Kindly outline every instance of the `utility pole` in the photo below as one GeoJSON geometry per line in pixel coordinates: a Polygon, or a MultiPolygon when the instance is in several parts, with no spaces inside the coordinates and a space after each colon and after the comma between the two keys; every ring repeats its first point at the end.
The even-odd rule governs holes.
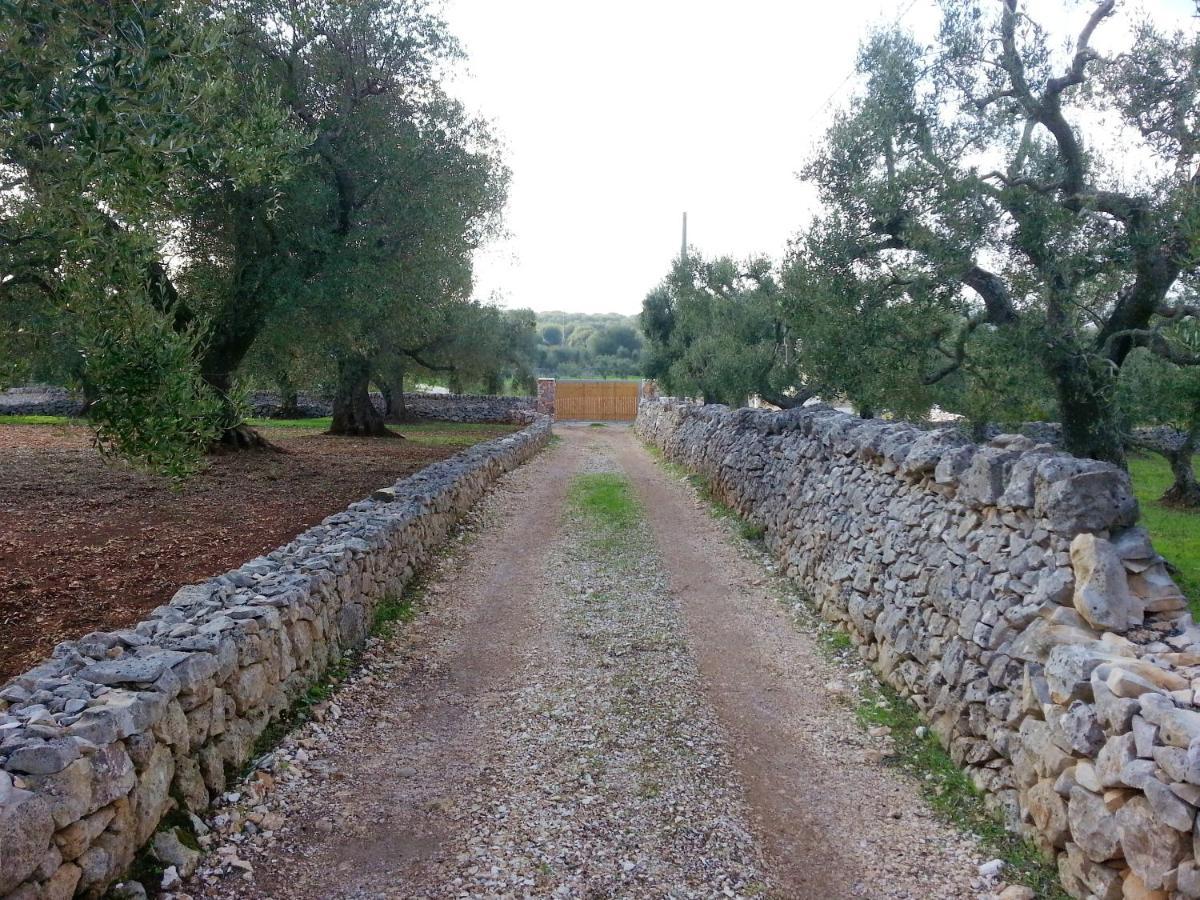
{"type": "Polygon", "coordinates": [[[681,262],[686,262],[688,246],[687,241],[687,213],[685,210],[682,214],[682,231],[681,254],[680,256],[681,262]]]}

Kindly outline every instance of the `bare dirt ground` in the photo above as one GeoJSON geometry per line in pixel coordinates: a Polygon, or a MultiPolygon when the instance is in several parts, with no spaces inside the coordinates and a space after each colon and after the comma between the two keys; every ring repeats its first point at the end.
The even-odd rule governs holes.
{"type": "MultiPolygon", "coordinates": [[[[213,457],[209,469],[179,488],[164,479],[105,462],[90,444],[90,431],[80,426],[4,425],[0,427],[0,682],[32,666],[59,642],[98,629],[113,629],[135,623],[185,584],[217,574],[278,546],[330,514],[409,473],[460,450],[462,445],[422,445],[437,438],[437,432],[425,432],[413,441],[378,441],[328,437],[306,429],[264,429],[264,434],[288,453],[250,452],[213,457]]],[[[474,430],[468,439],[479,440],[511,432],[511,427],[474,430]]],[[[460,431],[442,437],[462,438],[460,431]]]]}
{"type": "Polygon", "coordinates": [[[213,816],[200,873],[182,888],[192,898],[315,898],[604,897],[987,898],[995,887],[977,874],[982,858],[973,841],[935,818],[906,777],[883,766],[841,695],[826,686],[841,674],[783,612],[760,567],[740,553],[731,535],[697,500],[692,489],[658,466],[625,427],[559,429],[561,443],[500,481],[453,550],[432,572],[417,617],[390,638],[373,641],[362,665],[314,720],[287,738],[213,816]],[[588,472],[623,472],[642,501],[644,518],[618,546],[604,540],[569,499],[570,484],[588,472]]]}

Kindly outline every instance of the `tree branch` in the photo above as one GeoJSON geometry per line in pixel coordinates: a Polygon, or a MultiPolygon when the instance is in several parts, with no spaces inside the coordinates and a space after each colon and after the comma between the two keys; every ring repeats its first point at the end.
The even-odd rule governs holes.
{"type": "Polygon", "coordinates": [[[950,362],[942,368],[933,373],[922,377],[922,383],[926,385],[936,384],[960,369],[965,362],[967,341],[970,336],[984,321],[984,317],[975,316],[967,319],[957,337],[953,352],[947,353],[941,347],[937,348],[950,357],[950,362]]]}
{"type": "Polygon", "coordinates": [[[1175,306],[1161,305],[1155,310],[1156,314],[1168,321],[1180,321],[1189,317],[1200,320],[1200,306],[1189,304],[1180,304],[1175,306]]]}
{"type": "Polygon", "coordinates": [[[1090,41],[1093,33],[1102,20],[1111,14],[1115,7],[1115,0],[1101,0],[1081,31],[1076,43],[1076,52],[1069,69],[1063,76],[1051,79],[1047,82],[1046,97],[1057,99],[1066,88],[1083,82],[1086,64],[1092,60],[1098,58],[1098,54],[1090,48],[1090,41]]]}
{"type": "Polygon", "coordinates": [[[1027,117],[1045,127],[1055,139],[1059,157],[1065,168],[1064,187],[1069,198],[1084,193],[1084,160],[1082,146],[1074,130],[1063,115],[1060,96],[1067,88],[1083,82],[1087,63],[1098,56],[1090,47],[1091,36],[1101,21],[1112,13],[1116,0],[1100,0],[1078,37],[1075,54],[1067,73],[1049,80],[1041,97],[1036,99],[1029,85],[1022,60],[1016,44],[1016,24],[1018,0],[1005,0],[1001,29],[1004,67],[1012,83],[1014,94],[1024,109],[1027,117]]]}
{"type": "Polygon", "coordinates": [[[1143,347],[1158,356],[1180,366],[1200,366],[1200,354],[1178,349],[1169,342],[1159,329],[1132,329],[1112,334],[1104,348],[1111,353],[1118,342],[1126,343],[1132,347],[1143,347]]]}
{"type": "Polygon", "coordinates": [[[985,319],[988,324],[998,325],[1013,324],[1020,320],[1016,310],[1007,284],[997,275],[977,265],[972,265],[962,276],[961,281],[973,290],[983,299],[987,315],[985,319]]]}

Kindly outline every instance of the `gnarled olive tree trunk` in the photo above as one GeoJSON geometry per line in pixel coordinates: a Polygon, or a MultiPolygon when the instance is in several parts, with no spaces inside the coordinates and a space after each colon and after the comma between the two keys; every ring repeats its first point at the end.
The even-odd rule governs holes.
{"type": "MultiPolygon", "coordinates": [[[[1045,350],[1044,362],[1046,374],[1054,385],[1063,432],[1063,448],[1075,456],[1110,462],[1122,468],[1127,468],[1124,433],[1116,400],[1116,366],[1099,354],[1081,344],[1061,322],[1055,326],[1045,350]]],[[[1052,311],[1068,308],[1073,301],[1073,294],[1057,295],[1051,306],[1052,311]]],[[[1054,313],[1058,319],[1066,318],[1060,313],[1054,313]]]]}
{"type": "Polygon", "coordinates": [[[1200,485],[1197,481],[1193,463],[1196,446],[1195,431],[1191,439],[1185,447],[1165,455],[1170,465],[1173,475],[1173,483],[1161,498],[1161,502],[1168,505],[1190,508],[1200,508],[1200,485]]]}
{"type": "Polygon", "coordinates": [[[300,418],[300,413],[298,397],[298,391],[295,384],[287,373],[281,373],[276,376],[276,381],[280,399],[279,406],[276,413],[276,418],[287,419],[300,418]]]}
{"type": "Polygon", "coordinates": [[[338,381],[333,403],[332,423],[328,433],[332,435],[382,437],[401,437],[387,429],[383,416],[371,401],[369,391],[372,369],[370,361],[359,354],[349,354],[338,359],[338,381]]]}
{"type": "Polygon", "coordinates": [[[1194,470],[1194,459],[1200,440],[1200,403],[1193,410],[1186,432],[1162,428],[1144,429],[1133,433],[1130,441],[1134,446],[1160,454],[1167,460],[1173,474],[1173,482],[1159,500],[1166,505],[1187,508],[1200,508],[1200,487],[1194,470]]]}
{"type": "Polygon", "coordinates": [[[402,423],[408,421],[408,416],[404,393],[405,387],[404,379],[405,375],[403,367],[399,365],[386,366],[380,377],[381,381],[380,388],[385,402],[384,417],[387,422],[394,423],[402,423]]]}

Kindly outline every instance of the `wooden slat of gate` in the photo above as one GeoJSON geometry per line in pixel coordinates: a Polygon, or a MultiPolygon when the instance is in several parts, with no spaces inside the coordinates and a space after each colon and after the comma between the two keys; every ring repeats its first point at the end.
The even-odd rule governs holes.
{"type": "Polygon", "coordinates": [[[557,419],[623,420],[630,421],[636,417],[639,386],[637,382],[604,381],[592,382],[567,382],[561,381],[556,384],[555,407],[557,419]]]}

